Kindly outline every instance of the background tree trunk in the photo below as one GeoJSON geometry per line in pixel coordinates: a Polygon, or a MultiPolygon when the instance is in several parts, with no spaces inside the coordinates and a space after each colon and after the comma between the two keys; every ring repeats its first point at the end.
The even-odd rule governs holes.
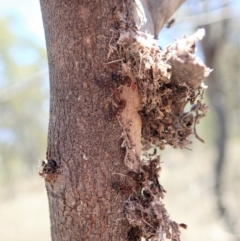
{"type": "Polygon", "coordinates": [[[104,108],[106,104],[106,97],[110,95],[109,88],[113,69],[106,65],[112,25],[112,11],[114,7],[119,5],[122,1],[118,0],[108,1],[73,1],[41,0],[41,5],[46,37],[50,75],[51,96],[50,101],[50,117],[48,141],[47,160],[51,162],[50,169],[57,165],[59,175],[46,175],[46,186],[49,199],[52,241],[85,240],[125,240],[128,226],[123,217],[123,195],[118,195],[112,188],[112,182],[117,176],[113,174],[126,172],[123,162],[124,154],[120,146],[121,129],[116,120],[110,116],[108,111],[104,108]]]}

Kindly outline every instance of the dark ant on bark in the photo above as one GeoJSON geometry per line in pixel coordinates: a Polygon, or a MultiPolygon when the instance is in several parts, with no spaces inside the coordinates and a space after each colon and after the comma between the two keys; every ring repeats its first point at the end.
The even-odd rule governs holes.
{"type": "Polygon", "coordinates": [[[114,182],[112,183],[112,187],[117,193],[121,192],[125,194],[130,194],[132,191],[131,187],[130,187],[124,183],[122,182],[114,182]]]}
{"type": "Polygon", "coordinates": [[[140,172],[141,173],[137,173],[133,171],[129,171],[128,174],[130,176],[134,179],[132,180],[136,180],[135,181],[140,183],[141,182],[144,180],[144,174],[140,172]]]}
{"type": "Polygon", "coordinates": [[[170,28],[173,24],[175,21],[174,17],[172,20],[171,18],[171,20],[167,22],[166,27],[166,28],[170,28]]]}
{"type": "Polygon", "coordinates": [[[111,75],[112,79],[113,80],[118,82],[119,80],[120,82],[120,78],[121,79],[119,74],[112,73],[111,75]]]}
{"type": "Polygon", "coordinates": [[[126,105],[126,100],[123,100],[123,99],[119,101],[118,106],[115,111],[115,115],[118,115],[125,109],[126,105]]]}
{"type": "Polygon", "coordinates": [[[108,115],[106,115],[106,119],[110,121],[112,121],[114,119],[115,115],[114,110],[113,112],[112,107],[109,111],[108,115]]]}
{"type": "Polygon", "coordinates": [[[140,227],[131,227],[130,230],[129,230],[127,235],[128,241],[134,241],[141,240],[142,233],[142,229],[141,231],[140,227]]]}
{"type": "Polygon", "coordinates": [[[105,84],[104,80],[99,79],[95,79],[95,81],[98,87],[105,87],[106,84],[105,84]]]}
{"type": "Polygon", "coordinates": [[[127,85],[129,88],[131,86],[132,82],[131,78],[128,76],[124,76],[121,81],[122,86],[123,85],[127,85]]]}

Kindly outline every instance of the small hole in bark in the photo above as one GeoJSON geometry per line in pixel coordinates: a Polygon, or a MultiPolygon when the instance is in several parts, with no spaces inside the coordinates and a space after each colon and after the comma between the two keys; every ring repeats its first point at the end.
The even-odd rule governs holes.
{"type": "Polygon", "coordinates": [[[39,171],[39,175],[49,181],[50,180],[51,180],[55,179],[57,175],[57,171],[59,167],[58,166],[56,161],[52,159],[48,159],[50,160],[45,160],[41,162],[42,166],[42,170],[39,171]]]}

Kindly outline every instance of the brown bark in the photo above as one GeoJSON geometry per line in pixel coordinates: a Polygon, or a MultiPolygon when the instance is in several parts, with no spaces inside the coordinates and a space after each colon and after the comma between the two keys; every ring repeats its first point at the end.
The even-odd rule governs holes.
{"type": "Polygon", "coordinates": [[[160,51],[156,41],[148,35],[139,32],[134,22],[136,6],[132,0],[103,0],[99,3],[93,0],[85,1],[76,1],[41,0],[41,4],[47,45],[51,87],[50,116],[47,157],[40,174],[45,178],[49,201],[53,241],[84,240],[125,240],[138,241],[142,235],[148,239],[162,241],[165,236],[180,241],[179,225],[171,220],[161,200],[164,195],[164,190],[158,180],[160,157],[142,162],[140,158],[142,137],[151,144],[167,144],[177,147],[184,148],[189,142],[187,138],[193,131],[200,118],[205,115],[205,106],[200,100],[195,104],[202,89],[202,81],[209,73],[209,69],[194,58],[195,41],[200,40],[204,34],[202,29],[190,37],[178,41],[167,48],[165,52],[160,51]],[[184,107],[188,101],[193,105],[189,113],[184,113],[184,107]],[[121,150],[121,146],[125,148],[125,153],[121,150]]]}
{"type": "Polygon", "coordinates": [[[41,0],[41,5],[47,45],[50,76],[51,97],[50,102],[50,116],[47,155],[47,161],[53,160],[52,166],[57,165],[57,175],[45,175],[50,210],[52,241],[107,240],[122,240],[126,238],[128,225],[124,220],[123,207],[124,195],[118,195],[112,188],[112,182],[121,176],[113,173],[126,173],[126,168],[123,163],[124,154],[121,148],[121,128],[116,119],[111,116],[106,108],[106,98],[110,93],[112,72],[111,65],[106,65],[109,45],[112,34],[110,30],[113,26],[112,13],[113,8],[120,5],[122,1],[118,0],[108,1],[74,1],[41,0]]]}

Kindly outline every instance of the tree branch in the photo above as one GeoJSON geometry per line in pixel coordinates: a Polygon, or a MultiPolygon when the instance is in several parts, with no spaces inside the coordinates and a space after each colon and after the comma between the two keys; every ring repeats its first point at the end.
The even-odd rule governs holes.
{"type": "Polygon", "coordinates": [[[156,38],[157,38],[158,34],[166,22],[185,0],[141,0],[142,3],[145,10],[145,12],[147,19],[147,23],[142,27],[141,31],[146,31],[151,34],[156,38]]]}

